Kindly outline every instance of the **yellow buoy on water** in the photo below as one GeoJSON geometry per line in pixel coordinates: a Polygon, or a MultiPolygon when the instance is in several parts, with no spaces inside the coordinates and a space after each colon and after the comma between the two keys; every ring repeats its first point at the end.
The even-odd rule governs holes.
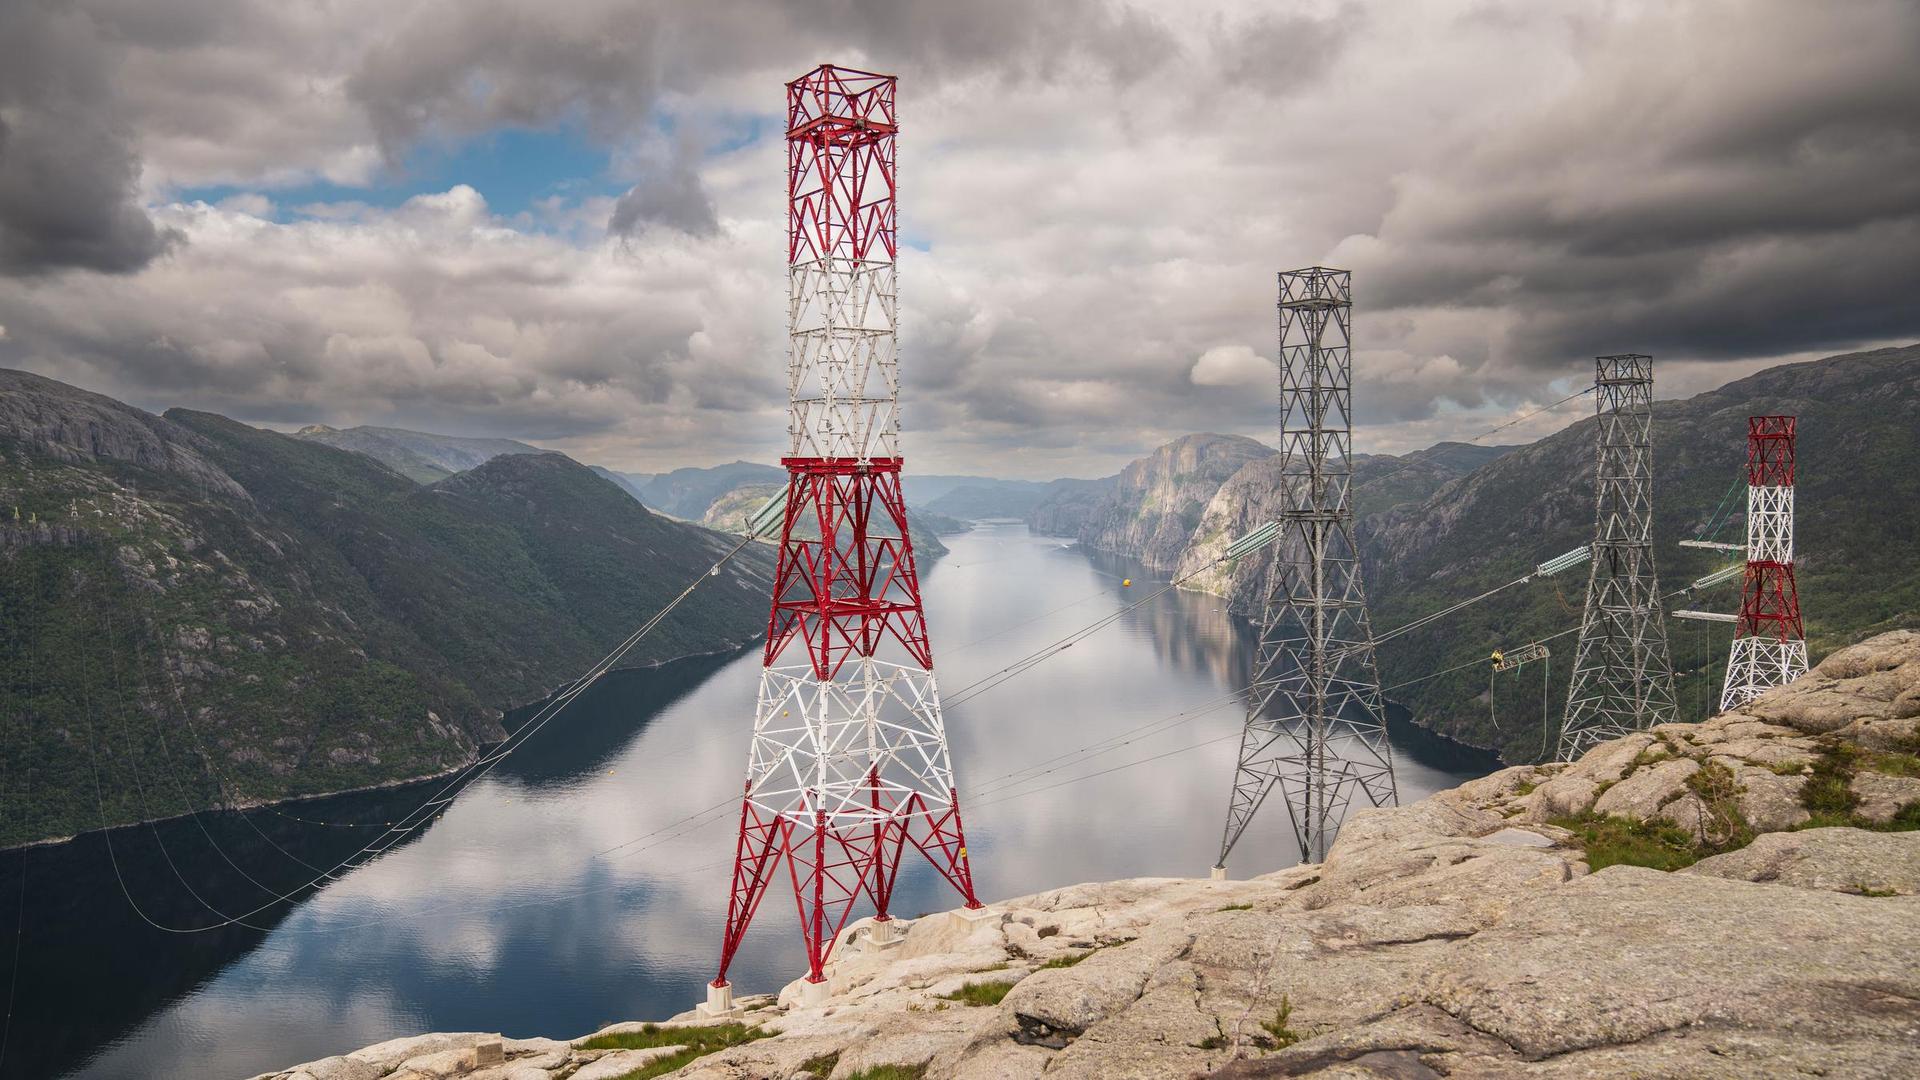
{"type": "Polygon", "coordinates": [[[1130,587],[1132,583],[1130,578],[1124,578],[1122,583],[1124,587],[1130,587]]]}

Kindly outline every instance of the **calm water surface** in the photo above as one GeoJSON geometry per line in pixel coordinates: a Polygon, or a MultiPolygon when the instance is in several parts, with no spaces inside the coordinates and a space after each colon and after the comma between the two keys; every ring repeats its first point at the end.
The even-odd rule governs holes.
{"type": "MultiPolygon", "coordinates": [[[[276,909],[249,927],[186,936],[157,930],[132,909],[108,858],[118,858],[128,891],[152,922],[182,928],[257,906],[265,896],[235,868],[276,889],[290,888],[349,854],[368,833],[303,825],[269,814],[221,815],[113,832],[29,853],[16,1002],[0,1077],[237,1078],[402,1035],[435,1030],[501,1030],[510,1035],[575,1035],[611,1020],[663,1016],[690,1007],[713,972],[759,660],[751,651],[607,678],[409,843],[288,910],[276,909]],[[674,822],[725,799],[730,808],[683,825],[674,822]]],[[[1240,715],[1231,702],[1097,758],[1060,761],[1054,772],[1009,785],[1006,774],[1130,728],[1223,698],[1248,679],[1253,634],[1211,597],[1174,592],[1018,679],[947,711],[979,895],[994,900],[1081,881],[1141,875],[1205,875],[1218,845],[1240,715]],[[1072,784],[1059,782],[1190,745],[1198,749],[1072,784]]],[[[1028,534],[1023,525],[991,524],[946,540],[953,552],[926,571],[924,586],[938,670],[948,693],[1137,598],[1153,583],[1135,567],[1028,534]]],[[[794,906],[775,886],[731,972],[742,993],[772,991],[804,970],[794,906]]],[[[1492,759],[1398,732],[1395,743],[1403,802],[1490,770],[1492,759]]],[[[376,823],[402,815],[426,795],[418,788],[312,802],[290,810],[315,817],[376,823]]],[[[1295,862],[1284,817],[1275,806],[1235,850],[1236,877],[1295,862]]],[[[907,863],[894,908],[908,915],[956,906],[956,898],[929,866],[907,863]]],[[[0,972],[8,971],[11,918],[23,868],[18,854],[0,858],[0,972]]]]}

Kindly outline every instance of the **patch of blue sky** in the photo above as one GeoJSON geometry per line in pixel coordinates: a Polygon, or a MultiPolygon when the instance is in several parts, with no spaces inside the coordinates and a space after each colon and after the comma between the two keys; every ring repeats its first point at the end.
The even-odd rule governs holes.
{"type": "Polygon", "coordinates": [[[257,192],[273,200],[281,217],[298,213],[298,208],[314,204],[358,203],[376,207],[395,207],[418,195],[443,192],[464,183],[481,193],[493,213],[509,217],[535,209],[535,204],[558,196],[569,202],[600,195],[618,195],[628,186],[611,175],[609,149],[588,139],[578,130],[537,130],[506,128],[456,142],[427,142],[414,149],[401,166],[383,171],[369,186],[351,186],[322,181],[277,188],[216,185],[183,189],[173,196],[180,201],[216,203],[239,194],[257,192]]]}

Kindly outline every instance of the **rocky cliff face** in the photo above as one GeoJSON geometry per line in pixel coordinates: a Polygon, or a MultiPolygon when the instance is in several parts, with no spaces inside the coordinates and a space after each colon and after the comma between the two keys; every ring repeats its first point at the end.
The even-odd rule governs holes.
{"type": "Polygon", "coordinates": [[[776,466],[738,461],[728,464],[706,468],[689,467],[650,477],[643,483],[634,485],[642,502],[650,508],[690,521],[701,521],[716,501],[745,486],[783,483],[786,478],[785,470],[776,466]]]}
{"type": "Polygon", "coordinates": [[[1326,861],[1239,881],[1162,878],[1078,885],[913,922],[901,941],[878,945],[866,920],[840,935],[825,1003],[803,1004],[797,989],[742,999],[737,1028],[717,1029],[690,1012],[660,1025],[622,1024],[574,1041],[512,1040],[476,1033],[404,1039],[268,1076],[281,1080],[471,1077],[475,1080],[603,1080],[651,1067],[684,1080],[849,1079],[888,1066],[892,1076],[946,1078],[1378,1077],[1894,1077],[1920,1074],[1920,839],[1920,647],[1920,633],[1892,633],[1832,655],[1804,680],[1703,725],[1673,724],[1596,747],[1574,765],[1517,766],[1405,808],[1360,811],[1346,823],[1326,861]]]}
{"type": "Polygon", "coordinates": [[[1052,536],[1077,537],[1117,482],[1117,476],[1088,480],[1067,478],[1051,482],[1044,497],[1025,517],[1033,533],[1052,536]]]}
{"type": "Polygon", "coordinates": [[[1077,532],[1078,539],[1091,548],[1130,556],[1157,570],[1171,570],[1178,563],[1206,509],[1223,484],[1248,463],[1272,457],[1277,451],[1257,441],[1232,435],[1198,434],[1182,437],[1129,464],[1087,513],[1077,532]]]}
{"type": "MultiPolygon", "coordinates": [[[[1287,502],[1280,455],[1270,453],[1251,457],[1213,491],[1170,565],[1152,564],[1176,577],[1192,577],[1188,587],[1226,597],[1234,610],[1250,615],[1264,602],[1271,560],[1251,557],[1236,564],[1208,568],[1224,553],[1230,541],[1268,522],[1278,520],[1287,502]]],[[[1414,454],[1360,456],[1355,459],[1351,491],[1357,517],[1363,522],[1421,502],[1445,484],[1506,453],[1510,447],[1478,447],[1457,443],[1442,443],[1414,454]]],[[[1063,499],[1044,504],[1036,514],[1071,514],[1071,503],[1063,499]]],[[[1116,548],[1120,553],[1141,557],[1138,551],[1116,548]]],[[[1142,461],[1150,462],[1177,443],[1142,461]]]]}
{"type": "Polygon", "coordinates": [[[189,431],[170,422],[117,401],[23,371],[0,369],[0,432],[19,446],[67,464],[121,463],[161,473],[227,497],[246,500],[248,494],[219,467],[206,459],[207,445],[189,431]]]}

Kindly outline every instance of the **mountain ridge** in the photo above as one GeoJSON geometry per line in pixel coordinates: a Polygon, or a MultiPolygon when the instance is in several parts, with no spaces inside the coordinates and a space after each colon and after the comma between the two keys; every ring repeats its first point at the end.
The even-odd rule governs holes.
{"type": "MultiPolygon", "coordinates": [[[[6,597],[9,648],[0,663],[0,735],[35,766],[34,796],[0,822],[0,846],[200,809],[348,790],[444,772],[472,759],[480,745],[501,737],[500,711],[541,697],[588,667],[687,581],[702,576],[732,539],[655,515],[611,483],[560,454],[506,455],[424,488],[371,456],[181,408],[159,416],[38,376],[0,370],[0,507],[0,596],[6,597]],[[174,777],[172,785],[138,782],[158,762],[174,777]]],[[[634,665],[742,645],[763,630],[770,555],[751,548],[628,658],[634,665]]]]}

